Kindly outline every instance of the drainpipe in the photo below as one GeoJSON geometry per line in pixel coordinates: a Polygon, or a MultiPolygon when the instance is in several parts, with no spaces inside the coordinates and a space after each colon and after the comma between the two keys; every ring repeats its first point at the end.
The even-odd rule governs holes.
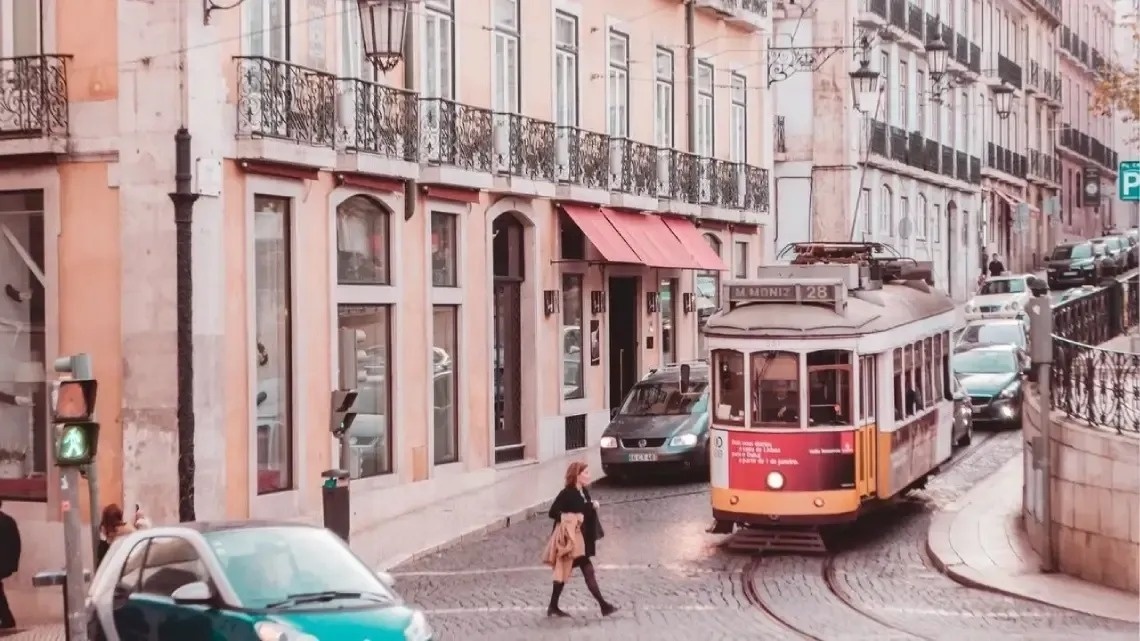
{"type": "MultiPolygon", "coordinates": [[[[415,31],[412,24],[406,24],[404,32],[403,54],[404,62],[403,67],[404,85],[406,90],[414,90],[416,85],[415,81],[414,38],[415,31]]],[[[417,182],[410,178],[405,180],[404,195],[404,221],[411,220],[414,216],[417,204],[417,182]]],[[[410,22],[410,17],[406,15],[405,19],[410,22]]],[[[419,149],[417,144],[416,152],[418,156],[419,149]]]]}
{"type": "Polygon", "coordinates": [[[176,315],[177,440],[178,513],[180,522],[195,521],[194,453],[195,437],[192,303],[193,299],[192,228],[193,206],[199,196],[192,191],[191,136],[185,124],[188,101],[186,81],[187,66],[185,13],[189,8],[189,3],[184,3],[179,11],[181,124],[174,136],[176,161],[175,172],[175,191],[169,194],[174,206],[174,219],[176,230],[176,315]]]}
{"type": "Polygon", "coordinates": [[[695,42],[695,9],[694,0],[687,0],[685,4],[685,36],[688,89],[687,94],[688,124],[688,149],[689,153],[695,153],[695,142],[697,133],[696,114],[696,65],[695,42]]]}

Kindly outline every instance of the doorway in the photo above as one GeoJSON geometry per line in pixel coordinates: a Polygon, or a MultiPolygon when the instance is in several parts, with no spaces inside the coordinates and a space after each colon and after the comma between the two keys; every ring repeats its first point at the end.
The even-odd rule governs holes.
{"type": "Polygon", "coordinates": [[[493,245],[493,370],[492,375],[493,387],[495,464],[523,460],[525,451],[522,439],[521,400],[522,396],[521,293],[525,281],[524,240],[524,227],[513,214],[507,213],[498,217],[492,225],[493,245]]]}
{"type": "Polygon", "coordinates": [[[637,364],[638,336],[638,327],[639,277],[610,277],[608,285],[608,342],[609,376],[609,399],[611,408],[619,407],[628,392],[638,380],[637,364]]]}

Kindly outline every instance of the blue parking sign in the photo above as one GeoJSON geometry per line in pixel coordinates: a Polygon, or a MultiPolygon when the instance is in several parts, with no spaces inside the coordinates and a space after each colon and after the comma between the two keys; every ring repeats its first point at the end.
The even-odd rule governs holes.
{"type": "Polygon", "coordinates": [[[1126,202],[1140,202],[1140,161],[1120,161],[1117,175],[1119,200],[1126,202]]]}

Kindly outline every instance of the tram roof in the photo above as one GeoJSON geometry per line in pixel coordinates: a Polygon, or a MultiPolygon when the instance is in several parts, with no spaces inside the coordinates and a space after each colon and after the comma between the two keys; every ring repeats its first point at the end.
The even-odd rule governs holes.
{"type": "Polygon", "coordinates": [[[956,308],[951,299],[919,279],[887,283],[876,289],[849,289],[836,305],[789,302],[743,302],[727,306],[709,318],[704,331],[711,336],[745,337],[817,338],[872,334],[882,332],[952,311],[956,308]]]}

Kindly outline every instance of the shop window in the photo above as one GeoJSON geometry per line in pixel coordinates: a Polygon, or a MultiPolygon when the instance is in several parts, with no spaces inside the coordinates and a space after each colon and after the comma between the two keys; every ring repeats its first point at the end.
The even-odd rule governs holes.
{"type": "Polygon", "coordinates": [[[877,394],[877,360],[874,355],[860,357],[860,388],[861,394],[860,425],[874,424],[876,420],[877,394]]]}
{"type": "Polygon", "coordinates": [[[586,239],[581,229],[563,212],[559,217],[560,258],[564,260],[586,260],[586,239]]]}
{"type": "Polygon", "coordinates": [[[852,356],[850,352],[839,350],[825,350],[808,353],[807,358],[807,370],[809,394],[809,426],[826,426],[853,425],[851,376],[852,356]]]}
{"type": "Polygon", "coordinates": [[[42,192],[0,192],[0,337],[0,498],[41,501],[46,500],[47,445],[49,408],[46,381],[45,286],[50,277],[45,272],[45,223],[42,192]]]}
{"type": "Polygon", "coordinates": [[[799,385],[799,355],[795,353],[774,351],[757,353],[751,356],[752,401],[752,425],[763,427],[799,427],[801,423],[800,418],[799,385]]]}
{"type": "Polygon", "coordinates": [[[293,448],[294,440],[292,416],[292,304],[290,200],[286,198],[257,195],[254,200],[254,258],[255,326],[256,342],[253,359],[256,376],[255,408],[257,443],[258,493],[268,493],[293,488],[293,448]]]}
{"type": "Polygon", "coordinates": [[[562,278],[562,315],[563,319],[562,336],[563,382],[563,399],[568,400],[584,398],[584,376],[582,342],[583,308],[583,276],[579,274],[564,274],[562,278]]]}
{"type": "Polygon", "coordinates": [[[458,398],[456,380],[458,369],[458,344],[459,310],[458,306],[438,305],[433,308],[433,353],[432,357],[433,387],[433,431],[434,463],[438,465],[460,461],[459,445],[458,398]]]}
{"type": "Polygon", "coordinates": [[[439,212],[433,212],[431,216],[431,241],[432,283],[433,287],[457,287],[457,224],[458,217],[454,214],[439,212]]]}
{"type": "Polygon", "coordinates": [[[744,356],[740,352],[728,350],[715,350],[712,354],[713,358],[715,378],[713,394],[713,402],[715,409],[715,419],[718,423],[735,426],[743,426],[745,399],[744,356]]]}
{"type": "Polygon", "coordinates": [[[336,210],[337,256],[338,283],[343,284],[390,285],[389,235],[390,215],[380,204],[367,196],[353,196],[340,204],[336,210]]]}
{"type": "Polygon", "coordinates": [[[354,330],[358,335],[355,386],[358,395],[355,405],[357,416],[349,431],[349,470],[353,479],[393,473],[391,393],[391,307],[384,305],[339,305],[338,310],[338,328],[354,330]]]}

